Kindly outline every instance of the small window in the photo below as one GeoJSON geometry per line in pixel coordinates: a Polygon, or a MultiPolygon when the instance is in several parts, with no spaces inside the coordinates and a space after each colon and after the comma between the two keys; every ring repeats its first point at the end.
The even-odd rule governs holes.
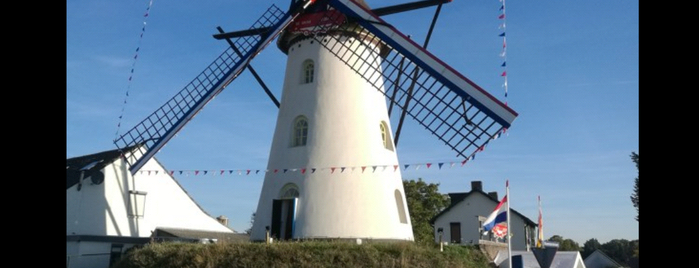
{"type": "Polygon", "coordinates": [[[394,149],[393,144],[390,133],[388,130],[388,126],[386,122],[381,120],[380,127],[381,134],[383,145],[386,149],[393,151],[394,149]]]}
{"type": "Polygon", "coordinates": [[[287,199],[298,198],[299,196],[299,191],[297,186],[293,183],[287,183],[287,184],[283,186],[280,192],[280,199],[287,199]]]}
{"type": "Polygon", "coordinates": [[[309,59],[310,60],[305,60],[303,63],[303,69],[302,67],[303,72],[302,79],[302,83],[305,84],[312,83],[314,79],[314,63],[313,61],[309,59]]]}
{"type": "Polygon", "coordinates": [[[308,123],[307,119],[303,116],[298,116],[294,122],[293,139],[293,145],[294,147],[299,146],[305,146],[307,142],[308,130],[308,123]]]}
{"type": "Polygon", "coordinates": [[[111,267],[113,264],[120,260],[121,256],[122,256],[123,244],[112,244],[110,254],[109,266],[111,267]]]}
{"type": "Polygon", "coordinates": [[[394,192],[394,196],[395,196],[398,213],[399,217],[400,223],[407,224],[407,216],[404,207],[403,198],[401,193],[397,188],[394,192]]]}

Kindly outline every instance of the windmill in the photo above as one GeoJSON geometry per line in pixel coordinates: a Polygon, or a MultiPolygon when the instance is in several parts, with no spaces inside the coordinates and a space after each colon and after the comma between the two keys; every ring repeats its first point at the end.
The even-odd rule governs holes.
{"type": "Polygon", "coordinates": [[[251,235],[251,240],[264,240],[268,233],[279,239],[351,238],[385,240],[414,240],[395,148],[404,118],[408,115],[463,158],[472,156],[505,128],[509,128],[517,113],[427,51],[425,47],[442,5],[450,0],[435,0],[421,1],[371,10],[362,0],[293,0],[287,12],[273,5],[247,30],[226,33],[219,27],[215,38],[228,41],[229,47],[182,90],[144,120],[114,141],[118,148],[137,147],[137,151],[125,152],[130,171],[135,173],[155,154],[214,97],[247,68],[255,77],[279,109],[270,155],[251,235]],[[281,103],[274,97],[250,65],[250,61],[275,39],[279,48],[288,56],[281,103]],[[380,16],[436,5],[437,9],[424,46],[420,46],[383,20],[380,16]],[[389,116],[394,108],[402,111],[396,133],[392,135],[389,116]],[[377,172],[376,167],[392,169],[396,172],[377,172]],[[362,167],[350,172],[343,167],[362,167]]]}

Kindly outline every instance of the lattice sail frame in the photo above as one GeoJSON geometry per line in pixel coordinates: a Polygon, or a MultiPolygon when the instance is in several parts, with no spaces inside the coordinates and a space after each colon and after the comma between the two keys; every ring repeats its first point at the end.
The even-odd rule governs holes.
{"type": "MultiPolygon", "coordinates": [[[[370,11],[351,0],[328,0],[327,5],[341,12],[325,12],[322,21],[344,21],[342,25],[321,24],[309,32],[315,33],[312,37],[386,96],[391,104],[407,111],[409,115],[456,152],[458,156],[467,158],[484,149],[486,145],[513,122],[517,113],[446,64],[418,45],[370,11]],[[380,68],[373,67],[378,65],[372,62],[375,58],[360,57],[367,50],[374,50],[377,43],[381,47],[382,55],[380,68]],[[356,39],[366,45],[357,47],[351,43],[356,39]],[[333,38],[336,42],[327,42],[326,38],[333,38]],[[347,16],[346,20],[337,16],[347,16]],[[354,37],[348,39],[348,33],[354,37]]],[[[316,4],[322,4],[326,1],[320,1],[316,4]]]]}
{"type": "Polygon", "coordinates": [[[280,32],[313,1],[300,1],[287,12],[286,12],[273,5],[248,29],[267,29],[259,34],[235,38],[234,47],[229,47],[221,54],[206,68],[177,94],[136,126],[113,141],[119,149],[124,150],[124,159],[131,165],[129,169],[133,175],[200,111],[205,105],[225,88],[232,80],[236,78],[256,55],[278,36],[280,32]],[[124,149],[132,146],[137,149],[131,150],[124,149]]]}

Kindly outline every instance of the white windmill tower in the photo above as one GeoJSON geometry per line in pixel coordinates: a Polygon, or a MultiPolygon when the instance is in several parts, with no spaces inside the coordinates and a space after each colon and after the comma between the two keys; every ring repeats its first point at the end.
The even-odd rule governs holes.
{"type": "MultiPolygon", "coordinates": [[[[322,45],[316,38],[306,35],[311,28],[300,25],[315,25],[319,16],[310,15],[299,17],[276,41],[280,49],[288,55],[280,107],[267,168],[279,170],[266,173],[251,233],[251,240],[265,240],[267,226],[270,230],[270,235],[278,239],[301,238],[345,238],[413,240],[412,228],[404,193],[400,169],[394,170],[399,164],[393,142],[385,97],[381,92],[322,45]],[[282,168],[299,168],[293,172],[282,172],[282,168]],[[371,166],[382,166],[378,171],[371,166]]],[[[337,38],[324,38],[320,41],[334,47],[334,42],[354,42],[350,47],[339,46],[337,52],[342,54],[354,51],[363,52],[347,59],[356,62],[352,57],[361,57],[374,65],[366,71],[380,70],[380,44],[361,40],[371,40],[352,37],[364,33],[338,31],[331,34],[337,38]],[[360,45],[368,49],[359,49],[360,45]]]]}
{"type": "Polygon", "coordinates": [[[126,157],[134,174],[210,101],[247,67],[280,109],[251,236],[252,240],[264,240],[268,231],[278,239],[330,239],[414,240],[389,118],[392,108],[402,112],[396,134],[396,141],[404,116],[408,115],[461,156],[467,159],[480,151],[505,128],[509,128],[518,114],[384,21],[379,16],[430,6],[439,5],[429,31],[429,37],[442,4],[451,0],[428,0],[370,10],[362,0],[294,0],[287,12],[273,6],[247,30],[226,33],[219,27],[215,38],[227,40],[230,47],[181,91],[147,118],[114,141],[119,149],[141,144],[134,157],[126,157]],[[281,106],[249,64],[257,54],[278,36],[277,46],[288,55],[281,106]]]}

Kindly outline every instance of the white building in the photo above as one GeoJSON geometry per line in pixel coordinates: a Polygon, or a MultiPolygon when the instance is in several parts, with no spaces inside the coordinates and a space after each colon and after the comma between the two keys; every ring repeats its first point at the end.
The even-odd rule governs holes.
{"type": "MultiPolygon", "coordinates": [[[[66,167],[67,177],[66,200],[67,266],[72,268],[85,267],[93,268],[106,267],[118,259],[125,250],[135,245],[144,244],[158,237],[158,233],[176,233],[171,230],[185,230],[196,231],[199,236],[190,238],[203,238],[223,239],[235,237],[233,230],[225,226],[205,212],[186,192],[155,158],[148,161],[143,168],[144,172],[132,176],[118,149],[67,159],[66,167]]],[[[167,235],[172,239],[176,235],[167,235]]]]}
{"type": "MultiPolygon", "coordinates": [[[[434,227],[435,237],[435,242],[440,243],[439,230],[442,229],[442,241],[451,244],[472,245],[494,243],[506,243],[506,240],[502,240],[493,236],[491,231],[484,235],[482,231],[483,222],[493,211],[500,201],[496,192],[485,193],[482,189],[482,183],[479,181],[471,181],[472,188],[470,192],[460,193],[449,193],[451,201],[450,205],[431,220],[434,227]]],[[[510,206],[511,223],[510,233],[513,235],[511,245],[512,250],[527,250],[534,245],[535,231],[537,224],[514,209],[510,206]]]]}
{"type": "Polygon", "coordinates": [[[380,48],[377,43],[361,39],[369,33],[346,30],[317,34],[321,36],[332,34],[338,38],[327,36],[320,41],[311,36],[292,30],[303,25],[314,25],[320,17],[311,15],[301,16],[279,37],[277,45],[288,57],[280,107],[267,166],[269,170],[265,176],[252,228],[251,239],[258,242],[265,239],[267,229],[275,239],[358,239],[404,241],[413,241],[413,234],[400,169],[395,169],[399,164],[394,145],[385,96],[320,43],[341,51],[348,51],[348,62],[355,62],[361,57],[373,63],[375,68],[380,68],[380,48]]]}

